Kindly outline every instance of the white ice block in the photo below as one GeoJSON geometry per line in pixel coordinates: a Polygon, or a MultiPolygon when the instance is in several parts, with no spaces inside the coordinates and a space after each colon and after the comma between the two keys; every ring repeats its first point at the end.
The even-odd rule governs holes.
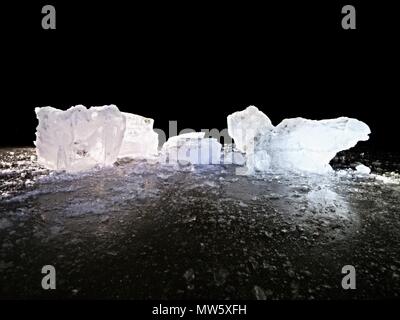
{"type": "Polygon", "coordinates": [[[369,175],[371,173],[371,169],[368,167],[362,164],[358,165],[357,164],[356,169],[355,167],[357,173],[360,174],[365,175],[369,175]]]}
{"type": "Polygon", "coordinates": [[[250,106],[242,111],[236,112],[232,114],[227,117],[228,129],[228,133],[234,140],[237,149],[242,152],[248,152],[248,150],[253,148],[253,144],[254,138],[258,133],[260,131],[270,130],[274,128],[269,118],[255,106],[250,106]]]}
{"type": "Polygon", "coordinates": [[[145,158],[157,155],[158,151],[158,135],[153,129],[154,120],[152,119],[143,117],[139,115],[127,113],[122,113],[126,119],[126,128],[124,136],[119,154],[119,157],[145,158]]]}
{"type": "Polygon", "coordinates": [[[167,142],[163,145],[161,153],[162,162],[171,164],[175,164],[177,163],[182,165],[189,164],[201,164],[205,165],[210,164],[220,164],[221,158],[221,150],[222,146],[215,138],[204,138],[204,132],[195,132],[193,133],[189,133],[183,134],[169,138],[167,142]]]}
{"type": "Polygon", "coordinates": [[[235,133],[232,137],[236,140],[236,133],[239,129],[246,136],[245,130],[249,130],[248,139],[243,141],[239,135],[239,143],[246,151],[248,172],[275,170],[280,169],[305,171],[319,173],[326,173],[332,170],[329,162],[338,152],[355,146],[358,141],[364,141],[369,139],[370,129],[366,124],[356,119],[344,117],[319,121],[300,118],[285,119],[275,127],[265,120],[264,115],[253,109],[251,113],[245,111],[234,114],[239,121],[233,122],[228,119],[228,131],[235,133]],[[256,131],[252,124],[254,120],[256,131]]]}
{"type": "Polygon", "coordinates": [[[108,166],[113,164],[117,160],[125,130],[125,117],[115,105],[87,108],[82,105],[78,105],[65,111],[60,110],[50,107],[36,108],[35,111],[39,122],[36,133],[36,139],[35,143],[38,158],[38,162],[47,168],[56,170],[77,171],[86,170],[98,166],[108,166]]]}

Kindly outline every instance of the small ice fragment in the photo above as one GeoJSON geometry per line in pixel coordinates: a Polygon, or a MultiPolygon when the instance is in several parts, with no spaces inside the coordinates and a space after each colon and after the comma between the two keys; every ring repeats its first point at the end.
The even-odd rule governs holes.
{"type": "Polygon", "coordinates": [[[360,164],[361,165],[356,166],[356,172],[360,174],[364,174],[366,175],[370,174],[371,170],[370,168],[364,165],[360,164]]]}
{"type": "Polygon", "coordinates": [[[253,287],[253,291],[255,296],[257,300],[267,300],[267,296],[263,289],[260,287],[256,285],[253,287]]]}
{"type": "Polygon", "coordinates": [[[82,105],[78,105],[65,111],[60,110],[50,107],[36,108],[35,110],[39,123],[36,133],[37,138],[35,142],[37,154],[38,162],[42,165],[49,169],[72,171],[78,171],[90,169],[97,165],[104,166],[112,165],[117,159],[124,134],[126,121],[124,116],[115,105],[87,108],[82,105]]]}
{"type": "Polygon", "coordinates": [[[345,176],[351,176],[351,172],[350,174],[349,169],[345,170],[343,169],[339,170],[336,171],[336,175],[344,177],[345,176]]]}
{"type": "Polygon", "coordinates": [[[191,268],[187,270],[186,270],[184,274],[183,273],[183,277],[187,280],[185,281],[193,281],[195,278],[195,273],[193,269],[191,268]]]}
{"type": "Polygon", "coordinates": [[[0,230],[3,229],[4,229],[8,228],[12,226],[12,224],[7,218],[3,218],[1,219],[0,220],[0,230]]]}
{"type": "Polygon", "coordinates": [[[375,178],[376,180],[386,184],[394,184],[398,185],[400,184],[400,180],[398,176],[392,176],[394,177],[382,175],[376,175],[375,178]]]}
{"type": "Polygon", "coordinates": [[[120,151],[118,157],[122,158],[123,157],[138,158],[136,157],[145,158],[157,155],[158,151],[158,135],[153,129],[154,120],[152,119],[143,117],[139,115],[127,113],[122,113],[126,119],[126,128],[120,151]]]}
{"type": "Polygon", "coordinates": [[[221,150],[222,146],[215,138],[204,138],[205,132],[195,132],[193,133],[189,133],[183,134],[169,138],[167,142],[163,146],[161,152],[161,158],[162,162],[172,164],[178,163],[182,165],[193,164],[220,164],[221,156],[221,150]]]}

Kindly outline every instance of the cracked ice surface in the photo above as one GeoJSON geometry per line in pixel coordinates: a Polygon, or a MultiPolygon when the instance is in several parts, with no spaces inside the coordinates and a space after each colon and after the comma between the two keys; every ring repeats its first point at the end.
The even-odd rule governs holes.
{"type": "Polygon", "coordinates": [[[339,151],[346,150],[356,145],[358,141],[365,141],[369,139],[370,129],[366,124],[356,119],[344,117],[326,120],[310,120],[302,118],[285,119],[277,126],[273,128],[267,116],[252,105],[244,110],[228,116],[228,132],[239,145],[239,149],[246,150],[247,160],[247,165],[249,172],[285,169],[286,170],[296,170],[320,173],[326,173],[332,170],[329,163],[339,151]]]}

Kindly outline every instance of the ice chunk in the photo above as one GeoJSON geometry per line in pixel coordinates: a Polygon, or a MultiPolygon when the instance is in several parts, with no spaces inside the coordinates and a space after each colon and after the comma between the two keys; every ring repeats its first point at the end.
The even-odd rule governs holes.
{"type": "Polygon", "coordinates": [[[232,114],[227,117],[228,129],[228,133],[234,140],[236,147],[239,151],[245,152],[249,149],[253,149],[254,138],[260,130],[264,131],[273,129],[273,126],[269,118],[255,106],[250,106],[242,111],[236,112],[232,114]]]}
{"type": "Polygon", "coordinates": [[[335,119],[323,120],[318,121],[301,118],[285,119],[271,131],[259,134],[255,140],[255,157],[257,163],[257,152],[262,151],[267,151],[271,159],[270,165],[272,169],[277,168],[282,168],[307,171],[319,173],[325,173],[333,170],[329,164],[330,160],[340,151],[348,149],[355,146],[358,141],[363,141],[368,140],[370,132],[369,126],[359,120],[343,117],[335,119]]]}
{"type": "Polygon", "coordinates": [[[356,166],[356,172],[360,174],[364,174],[366,175],[370,174],[371,170],[370,168],[364,165],[360,164],[361,165],[356,166]]]}
{"type": "Polygon", "coordinates": [[[248,108],[241,112],[228,116],[228,125],[233,126],[228,131],[236,141],[237,132],[236,125],[243,132],[238,137],[240,145],[246,150],[248,173],[280,169],[289,170],[298,170],[319,173],[326,173],[332,170],[329,161],[340,151],[348,149],[356,145],[358,141],[369,140],[370,128],[364,123],[356,119],[341,117],[336,119],[322,120],[318,121],[301,118],[285,119],[277,126],[267,125],[261,126],[254,114],[261,117],[257,110],[248,108]],[[235,122],[231,121],[233,116],[240,119],[235,122]],[[250,134],[245,135],[246,127],[250,130],[250,134]],[[256,131],[252,124],[252,120],[256,122],[256,131]],[[246,141],[241,138],[246,135],[246,141]]]}
{"type": "Polygon", "coordinates": [[[122,113],[126,119],[126,128],[124,136],[119,154],[119,157],[129,157],[134,158],[139,157],[144,158],[158,154],[158,135],[153,129],[154,120],[152,119],[143,117],[139,115],[127,113],[122,113]]]}
{"type": "Polygon", "coordinates": [[[222,146],[215,138],[204,138],[205,132],[194,132],[183,134],[169,138],[167,142],[163,146],[161,152],[161,158],[164,163],[174,164],[178,163],[183,165],[188,164],[220,164],[222,146]]]}
{"type": "Polygon", "coordinates": [[[125,130],[125,117],[115,105],[87,108],[82,105],[78,105],[65,111],[60,110],[50,107],[36,108],[35,111],[39,122],[36,133],[37,138],[35,142],[38,160],[39,163],[49,169],[73,171],[79,171],[89,169],[97,165],[104,166],[112,165],[116,160],[119,153],[125,130]]]}

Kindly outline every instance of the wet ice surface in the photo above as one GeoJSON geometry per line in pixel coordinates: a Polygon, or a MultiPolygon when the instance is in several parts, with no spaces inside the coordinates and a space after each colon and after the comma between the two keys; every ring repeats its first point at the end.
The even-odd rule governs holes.
{"type": "MultiPolygon", "coordinates": [[[[400,180],[397,174],[387,174],[386,181],[367,176],[339,173],[322,177],[317,175],[273,174],[252,177],[235,175],[234,166],[185,166],[176,171],[174,167],[143,161],[119,161],[115,167],[78,174],[52,173],[36,165],[34,149],[2,149],[0,155],[0,297],[27,298],[37,297],[186,299],[195,298],[248,299],[376,298],[398,297],[400,288],[400,180]],[[52,291],[41,290],[41,267],[48,264],[54,265],[57,271],[57,289],[52,291]],[[357,290],[345,291],[341,288],[342,267],[348,264],[355,265],[357,272],[357,290]]],[[[388,158],[384,161],[365,155],[361,161],[383,176],[390,171],[399,171],[398,158],[388,158]]],[[[336,167],[344,166],[344,162],[360,157],[342,153],[337,156],[336,167]]]]}

